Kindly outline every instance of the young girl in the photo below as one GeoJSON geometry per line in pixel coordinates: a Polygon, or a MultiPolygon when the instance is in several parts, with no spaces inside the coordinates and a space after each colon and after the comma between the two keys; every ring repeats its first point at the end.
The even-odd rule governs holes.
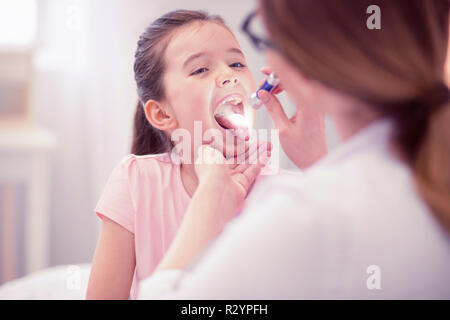
{"type": "MultiPolygon", "coordinates": [[[[236,39],[220,18],[199,11],[173,11],[156,20],[139,38],[134,68],[139,98],[135,116],[135,126],[131,154],[125,157],[113,171],[94,211],[102,220],[102,227],[93,262],[87,294],[87,299],[129,299],[131,290],[131,299],[137,298],[137,283],[151,274],[168,249],[175,235],[198,184],[198,179],[194,164],[194,155],[199,147],[194,145],[196,130],[194,122],[201,123],[201,134],[208,129],[215,129],[224,134],[234,133],[236,140],[215,138],[210,144],[213,148],[222,152],[225,158],[236,156],[239,149],[249,152],[249,134],[255,111],[245,102],[256,87],[252,75],[246,64],[245,58],[236,39]],[[170,138],[175,130],[185,130],[192,137],[190,154],[181,154],[181,164],[173,161],[172,152],[174,145],[170,138]],[[228,108],[250,120],[246,129],[234,127],[218,116],[228,108]]],[[[260,153],[270,147],[261,144],[260,153]]]]}

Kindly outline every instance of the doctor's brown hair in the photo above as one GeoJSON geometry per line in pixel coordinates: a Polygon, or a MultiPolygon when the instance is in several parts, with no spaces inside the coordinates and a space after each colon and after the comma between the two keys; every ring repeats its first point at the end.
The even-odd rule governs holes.
{"type": "Polygon", "coordinates": [[[389,117],[395,121],[395,131],[391,141],[401,150],[402,154],[413,170],[418,191],[442,225],[450,232],[450,120],[449,91],[444,82],[444,66],[447,52],[449,8],[449,0],[347,0],[343,1],[303,0],[261,0],[261,13],[269,34],[282,55],[307,77],[317,80],[327,86],[357,98],[368,104],[382,116],[389,117]],[[365,23],[371,14],[366,11],[369,6],[374,4],[380,8],[381,29],[369,29],[365,23]]]}
{"type": "Polygon", "coordinates": [[[155,20],[141,35],[138,41],[135,56],[134,69],[135,77],[139,99],[137,103],[134,119],[133,137],[131,151],[134,155],[156,154],[170,151],[173,146],[172,142],[166,133],[152,126],[145,116],[143,106],[150,99],[158,101],[164,100],[165,96],[163,77],[165,70],[164,52],[172,33],[175,29],[195,21],[204,22],[214,22],[226,27],[225,23],[221,17],[214,15],[209,15],[205,12],[201,11],[181,10],[177,10],[168,13],[155,20]]]}

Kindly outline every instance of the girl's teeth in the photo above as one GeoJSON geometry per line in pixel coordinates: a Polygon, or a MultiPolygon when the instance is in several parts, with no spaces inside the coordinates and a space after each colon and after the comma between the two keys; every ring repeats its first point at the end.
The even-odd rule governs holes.
{"type": "Polygon", "coordinates": [[[215,114],[217,114],[223,112],[232,112],[242,114],[244,113],[244,107],[241,105],[239,105],[243,102],[240,100],[233,100],[234,103],[231,103],[231,100],[228,100],[224,102],[216,109],[215,114]]]}
{"type": "Polygon", "coordinates": [[[229,99],[228,99],[221,104],[225,104],[229,103],[235,105],[236,105],[242,102],[243,101],[239,98],[234,97],[229,99]]]}

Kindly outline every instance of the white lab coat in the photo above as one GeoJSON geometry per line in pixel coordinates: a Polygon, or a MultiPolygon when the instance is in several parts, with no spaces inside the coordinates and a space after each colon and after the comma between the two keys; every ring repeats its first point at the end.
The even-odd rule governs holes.
{"type": "Polygon", "coordinates": [[[389,120],[380,120],[363,129],[302,175],[288,175],[268,177],[251,192],[241,215],[230,222],[221,234],[187,270],[169,270],[156,273],[141,282],[139,299],[344,299],[409,299],[450,298],[450,238],[415,191],[412,173],[408,167],[394,158],[388,150],[389,137],[393,127],[389,120]]]}

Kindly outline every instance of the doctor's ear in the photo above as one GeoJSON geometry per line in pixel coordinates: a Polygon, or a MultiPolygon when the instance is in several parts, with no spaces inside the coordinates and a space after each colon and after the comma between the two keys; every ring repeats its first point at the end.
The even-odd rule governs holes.
{"type": "Polygon", "coordinates": [[[173,114],[163,106],[163,104],[157,101],[153,100],[148,100],[144,106],[144,110],[147,120],[151,123],[153,127],[163,131],[174,129],[178,127],[178,123],[173,114]]]}

